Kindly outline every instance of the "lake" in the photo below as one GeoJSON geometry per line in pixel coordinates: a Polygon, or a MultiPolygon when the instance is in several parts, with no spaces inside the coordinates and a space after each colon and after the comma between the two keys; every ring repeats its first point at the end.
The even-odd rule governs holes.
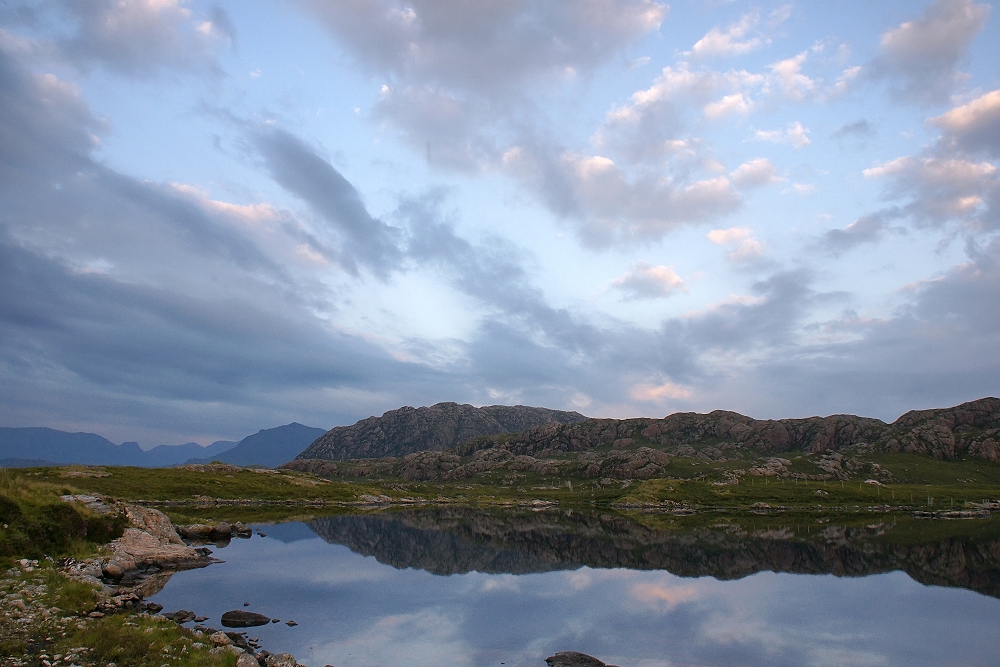
{"type": "Polygon", "coordinates": [[[244,609],[299,623],[294,628],[281,623],[248,629],[271,653],[290,652],[309,667],[432,666],[544,666],[544,658],[558,651],[576,650],[623,667],[722,665],[999,665],[1000,656],[1000,520],[930,521],[892,515],[852,517],[694,516],[538,511],[436,509],[325,517],[302,522],[255,526],[267,536],[234,541],[214,553],[226,562],[176,574],[153,599],[170,611],[187,608],[209,617],[205,624],[220,628],[219,616],[228,609],[244,609]]]}

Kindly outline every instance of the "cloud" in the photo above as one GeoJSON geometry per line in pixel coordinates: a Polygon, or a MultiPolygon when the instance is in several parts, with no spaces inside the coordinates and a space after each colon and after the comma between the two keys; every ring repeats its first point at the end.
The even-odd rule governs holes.
{"type": "Polygon", "coordinates": [[[900,210],[921,226],[938,227],[954,222],[962,223],[969,229],[984,227],[992,229],[998,225],[996,207],[1000,197],[1000,180],[995,166],[987,162],[979,162],[958,158],[947,158],[906,156],[864,170],[865,177],[884,179],[887,185],[887,197],[891,199],[910,199],[900,210]]]}
{"type": "Polygon", "coordinates": [[[418,0],[406,3],[395,0],[327,3],[316,0],[302,0],[298,3],[313,13],[346,49],[368,67],[410,85],[437,85],[487,96],[510,95],[524,85],[544,79],[563,77],[568,71],[579,72],[592,70],[612,55],[659,27],[668,10],[665,6],[650,0],[589,0],[571,3],[510,3],[470,4],[461,0],[418,0]]]}
{"type": "Polygon", "coordinates": [[[825,233],[816,245],[831,254],[836,255],[866,243],[876,243],[885,238],[889,232],[905,232],[905,229],[899,227],[893,228],[888,227],[888,221],[899,216],[898,211],[888,210],[862,216],[843,229],[832,229],[825,233]]]}
{"type": "Polygon", "coordinates": [[[699,108],[710,106],[709,115],[721,116],[740,109],[749,110],[752,103],[740,93],[728,100],[716,100],[717,95],[721,92],[740,88],[748,84],[746,79],[755,77],[745,72],[720,73],[707,70],[691,70],[687,63],[680,63],[675,67],[664,67],[650,86],[632,93],[627,104],[614,107],[608,111],[601,127],[594,136],[594,144],[600,148],[608,148],[633,161],[657,161],[667,157],[681,156],[689,158],[695,156],[698,141],[682,138],[688,124],[697,118],[699,108]]]}
{"type": "Polygon", "coordinates": [[[760,37],[747,37],[747,33],[757,26],[760,20],[760,11],[753,11],[743,16],[736,22],[730,24],[724,32],[715,26],[692,46],[691,55],[698,58],[740,55],[754,51],[764,43],[760,37]]]}
{"type": "Polygon", "coordinates": [[[751,261],[759,258],[763,253],[764,245],[754,238],[752,230],[746,227],[731,227],[733,228],[711,230],[706,236],[712,243],[734,247],[726,256],[728,261],[736,263],[751,261]]]}
{"type": "Polygon", "coordinates": [[[930,125],[941,128],[946,146],[950,149],[972,154],[983,153],[994,158],[1000,157],[1000,90],[994,90],[928,121],[930,125]]]}
{"type": "Polygon", "coordinates": [[[725,96],[719,100],[708,104],[703,107],[703,111],[706,117],[716,119],[729,115],[736,114],[746,114],[750,112],[753,107],[753,101],[742,93],[735,93],[725,96]]]}
{"type": "Polygon", "coordinates": [[[831,137],[839,140],[848,139],[854,139],[863,142],[876,136],[876,129],[865,119],[859,119],[857,121],[846,123],[838,128],[832,133],[831,137]]]}
{"type": "Polygon", "coordinates": [[[633,386],[629,391],[629,396],[635,400],[642,402],[653,403],[660,403],[668,400],[681,399],[689,399],[692,395],[692,391],[685,387],[669,381],[665,381],[658,384],[650,383],[643,383],[633,386]]]}
{"type": "Polygon", "coordinates": [[[508,150],[502,160],[511,174],[536,191],[540,198],[554,213],[575,223],[584,242],[592,247],[606,247],[655,241],[681,226],[715,219],[737,209],[742,202],[727,178],[718,176],[679,184],[661,175],[644,173],[632,178],[608,157],[582,155],[566,152],[554,158],[546,153],[533,154],[527,146],[508,150]]]}
{"type": "Polygon", "coordinates": [[[734,386],[734,391],[744,391],[746,387],[783,385],[774,400],[783,401],[787,409],[819,399],[843,406],[846,411],[891,419],[916,405],[929,407],[945,405],[996,394],[996,379],[1000,373],[1000,311],[994,306],[1000,296],[1000,241],[994,239],[969,260],[901,292],[902,305],[887,318],[865,319],[849,313],[829,326],[842,326],[851,336],[803,345],[789,354],[785,363],[775,358],[746,376],[747,385],[734,386]]]}
{"type": "Polygon", "coordinates": [[[309,204],[338,234],[344,244],[337,261],[347,270],[356,274],[360,264],[382,279],[399,266],[402,255],[399,245],[402,232],[370,215],[355,188],[334,167],[298,138],[280,129],[265,127],[251,130],[252,141],[263,158],[269,172],[274,180],[309,204]]]}
{"type": "MultiPolygon", "coordinates": [[[[74,89],[50,75],[36,75],[0,49],[0,140],[0,200],[5,203],[0,235],[0,339],[0,418],[5,422],[96,429],[114,437],[164,439],[237,435],[292,419],[319,425],[369,407],[384,391],[386,378],[401,391],[419,375],[433,384],[440,373],[425,365],[398,361],[378,343],[338,330],[330,290],[320,287],[315,263],[294,253],[304,242],[301,226],[290,215],[266,203],[238,204],[215,200],[184,184],[160,184],[137,180],[94,161],[91,129],[98,125],[74,89]]],[[[349,203],[348,190],[330,193],[349,203]]],[[[336,183],[327,179],[322,186],[335,190],[336,183]]]]}
{"type": "Polygon", "coordinates": [[[69,34],[56,40],[59,49],[74,63],[83,65],[98,64],[118,73],[130,76],[148,76],[162,69],[218,70],[214,52],[219,44],[235,44],[236,33],[228,14],[220,8],[214,8],[208,17],[199,17],[180,0],[59,0],[56,4],[72,29],[69,34]]]}
{"type": "Polygon", "coordinates": [[[947,101],[949,96],[964,77],[957,69],[972,41],[982,29],[990,12],[990,5],[977,4],[971,0],[934,0],[918,18],[904,23],[883,33],[880,42],[880,56],[872,63],[871,70],[874,76],[888,81],[892,93],[902,100],[924,104],[938,104],[947,101]]]}
{"type": "Polygon", "coordinates": [[[622,276],[612,281],[612,286],[616,289],[623,291],[628,299],[666,298],[678,291],[686,289],[683,281],[672,267],[660,265],[656,266],[641,261],[636,263],[622,276]]]}
{"type": "Polygon", "coordinates": [[[745,188],[761,187],[782,180],[777,174],[777,168],[766,158],[755,158],[742,164],[735,170],[730,173],[730,177],[734,185],[745,188]]]}
{"type": "Polygon", "coordinates": [[[473,171],[496,162],[501,152],[495,143],[482,128],[496,122],[488,120],[489,107],[476,100],[461,99],[441,88],[430,86],[409,86],[398,90],[385,84],[373,111],[374,118],[389,121],[398,129],[406,143],[424,155],[429,164],[473,171]]]}
{"type": "Polygon", "coordinates": [[[802,125],[798,120],[793,123],[791,123],[783,130],[761,130],[755,132],[754,138],[759,141],[764,141],[774,143],[780,143],[789,145],[796,149],[801,149],[811,144],[809,137],[810,130],[802,125]]]}
{"type": "Polygon", "coordinates": [[[816,91],[818,83],[808,76],[802,73],[802,68],[808,57],[808,52],[804,51],[793,57],[776,62],[768,66],[771,72],[767,87],[768,91],[777,91],[787,98],[796,101],[804,100],[816,91]]]}

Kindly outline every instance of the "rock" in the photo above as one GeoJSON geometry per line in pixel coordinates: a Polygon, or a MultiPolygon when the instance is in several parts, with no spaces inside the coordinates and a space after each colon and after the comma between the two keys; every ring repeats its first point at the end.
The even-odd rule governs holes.
{"type": "Polygon", "coordinates": [[[290,627],[294,627],[298,625],[297,622],[293,620],[288,620],[290,621],[286,621],[286,625],[290,627]]]}
{"type": "Polygon", "coordinates": [[[232,534],[239,538],[244,539],[250,538],[252,535],[252,529],[240,522],[236,522],[231,525],[232,534]]]}
{"type": "Polygon", "coordinates": [[[298,664],[295,658],[291,654],[285,653],[273,655],[268,655],[265,659],[265,665],[268,667],[297,667],[298,664]]]}
{"type": "Polygon", "coordinates": [[[545,660],[549,667],[616,667],[612,665],[608,665],[596,658],[582,653],[571,651],[557,653],[545,660]]]}
{"type": "Polygon", "coordinates": [[[212,643],[216,646],[227,646],[232,644],[232,640],[222,631],[218,631],[211,634],[209,638],[212,643]]]}
{"type": "Polygon", "coordinates": [[[163,605],[153,602],[146,602],[143,606],[144,609],[149,612],[154,614],[158,613],[163,610],[163,605]]]}
{"type": "Polygon", "coordinates": [[[223,613],[221,621],[223,626],[228,627],[237,627],[237,628],[258,626],[270,623],[273,619],[258,613],[241,610],[233,610],[223,613]]]}
{"type": "Polygon", "coordinates": [[[258,660],[254,657],[247,653],[243,653],[238,656],[236,663],[236,667],[260,667],[258,660]]]}
{"type": "Polygon", "coordinates": [[[110,579],[120,579],[124,574],[124,570],[120,564],[113,561],[105,564],[102,568],[102,572],[104,576],[110,579]]]}
{"type": "Polygon", "coordinates": [[[189,524],[191,525],[179,526],[176,530],[179,535],[184,538],[194,540],[208,540],[212,534],[214,526],[207,524],[189,524]]]}
{"type": "Polygon", "coordinates": [[[193,611],[185,610],[179,610],[172,613],[163,614],[163,616],[179,624],[183,624],[195,620],[196,616],[193,611]]]}
{"type": "Polygon", "coordinates": [[[117,568],[121,570],[122,576],[138,568],[148,569],[151,565],[160,568],[198,567],[207,564],[206,559],[193,549],[184,544],[166,516],[157,510],[131,505],[125,505],[125,513],[132,527],[126,529],[121,537],[111,542],[108,546],[113,556],[104,567],[105,574],[111,578],[117,578],[117,568]]]}

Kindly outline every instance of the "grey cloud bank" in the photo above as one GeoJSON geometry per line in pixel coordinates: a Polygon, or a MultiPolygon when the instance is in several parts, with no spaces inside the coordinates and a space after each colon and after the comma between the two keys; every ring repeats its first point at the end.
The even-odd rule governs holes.
{"type": "MultiPolygon", "coordinates": [[[[692,229],[702,247],[718,252],[699,227],[741,225],[772,187],[791,178],[787,155],[819,150],[823,141],[873,143],[888,131],[853,114],[800,146],[754,141],[754,129],[734,119],[732,145],[781,152],[733,154],[696,136],[707,125],[821,86],[800,80],[802,64],[766,56],[767,80],[744,68],[717,72],[675,62],[595,116],[586,145],[546,131],[545,120],[530,120],[539,88],[556,85],[567,68],[593,76],[667,21],[666,8],[653,2],[624,1],[553,7],[521,2],[467,17],[452,3],[299,3],[343,51],[392,84],[372,97],[370,122],[383,124],[379,143],[399,132],[433,177],[374,185],[362,167],[328,160],[314,131],[262,106],[226,111],[231,144],[245,148],[239,169],[241,204],[173,178],[149,178],[116,165],[104,144],[117,130],[67,74],[97,64],[109,81],[179,76],[218,82],[232,42],[251,49],[241,14],[221,8],[205,14],[168,1],[156,12],[145,2],[52,5],[72,29],[28,48],[11,35],[32,21],[10,9],[0,52],[0,424],[91,430],[118,440],[209,442],[292,421],[332,427],[407,404],[519,402],[610,417],[725,408],[764,418],[847,412],[892,420],[907,409],[955,404],[1000,391],[998,202],[998,91],[981,92],[925,115],[932,143],[866,163],[861,177],[882,199],[828,230],[788,214],[804,230],[770,237],[788,248],[779,256],[748,227],[731,227],[756,245],[723,244],[720,259],[681,264],[692,251],[678,239],[692,229]],[[893,290],[890,305],[875,313],[857,311],[862,279],[846,291],[823,281],[836,262],[854,263],[899,239],[942,235],[965,250],[960,260],[893,290]],[[473,200],[440,173],[509,187],[541,231],[516,237],[509,211],[490,213],[492,228],[459,209],[473,200]],[[465,326],[431,334],[394,326],[405,310],[427,319],[423,302],[451,298],[465,326]],[[620,258],[597,296],[564,296],[545,283],[554,275],[572,285],[620,258]],[[537,241],[567,229],[582,254],[560,260],[564,247],[537,241]],[[704,288],[713,272],[731,271],[738,282],[704,288]],[[725,99],[748,106],[727,116],[710,105],[725,99]],[[121,29],[107,27],[120,9],[121,29]]],[[[959,86],[964,53],[990,17],[983,5],[959,1],[935,3],[882,37],[883,79],[899,97],[922,87],[935,93],[914,101],[927,105],[959,86]],[[919,48],[921,33],[947,22],[940,44],[919,48]]],[[[776,117],[753,127],[790,128],[798,121],[776,117]]],[[[812,92],[793,104],[820,103],[812,92]]]]}

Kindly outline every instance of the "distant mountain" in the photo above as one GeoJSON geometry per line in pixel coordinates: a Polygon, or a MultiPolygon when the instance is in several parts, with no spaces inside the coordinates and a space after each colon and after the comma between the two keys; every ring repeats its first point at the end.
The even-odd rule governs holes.
{"type": "Polygon", "coordinates": [[[115,444],[105,438],[92,433],[70,433],[43,427],[16,428],[0,427],[0,458],[25,459],[37,459],[60,464],[78,463],[98,465],[142,465],[145,459],[144,453],[136,443],[115,444]]]}
{"type": "Polygon", "coordinates": [[[175,446],[158,446],[145,453],[136,442],[127,442],[117,445],[103,437],[92,433],[71,433],[43,427],[13,428],[0,426],[0,464],[4,467],[22,467],[40,465],[84,464],[89,465],[117,465],[151,467],[176,465],[205,452],[210,455],[219,454],[237,444],[233,442],[219,441],[205,448],[193,443],[175,446]]]}
{"type": "Polygon", "coordinates": [[[241,440],[237,445],[221,454],[189,460],[188,463],[206,463],[216,460],[241,466],[256,465],[275,467],[293,459],[318,438],[326,433],[324,429],[305,426],[294,422],[287,425],[262,430],[241,440]]]}
{"type": "Polygon", "coordinates": [[[321,459],[344,460],[355,458],[375,458],[387,456],[400,456],[424,450],[444,451],[474,437],[519,432],[549,423],[570,424],[584,421],[588,418],[576,412],[569,412],[536,407],[495,405],[476,408],[471,405],[446,402],[427,407],[405,407],[387,412],[380,417],[370,417],[351,426],[335,427],[318,439],[297,457],[301,459],[321,459]]]}
{"type": "Polygon", "coordinates": [[[192,458],[198,457],[213,458],[235,447],[239,443],[236,441],[217,441],[206,447],[203,447],[197,443],[192,442],[181,445],[163,445],[155,447],[145,452],[148,462],[144,465],[156,467],[161,467],[177,465],[185,462],[192,458]]]}

